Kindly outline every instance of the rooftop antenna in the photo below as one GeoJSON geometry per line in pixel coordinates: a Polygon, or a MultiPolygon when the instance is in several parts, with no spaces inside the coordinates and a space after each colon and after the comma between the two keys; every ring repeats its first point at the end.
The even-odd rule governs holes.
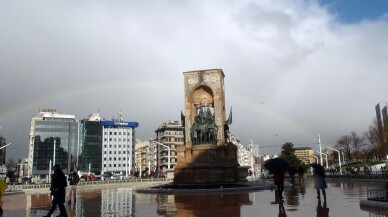
{"type": "Polygon", "coordinates": [[[119,118],[120,123],[122,120],[122,111],[120,110],[119,114],[118,112],[119,118]]]}

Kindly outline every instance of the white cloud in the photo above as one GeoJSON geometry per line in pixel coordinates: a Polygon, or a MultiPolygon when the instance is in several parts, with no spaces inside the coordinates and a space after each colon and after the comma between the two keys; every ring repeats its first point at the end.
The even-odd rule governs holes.
{"type": "MultiPolygon", "coordinates": [[[[360,133],[368,128],[374,117],[374,106],[380,101],[387,101],[386,89],[387,73],[387,19],[348,24],[337,22],[336,17],[315,1],[268,1],[190,1],[138,2],[126,1],[104,2],[73,1],[44,3],[25,3],[9,2],[0,9],[0,27],[7,30],[0,35],[0,69],[3,78],[0,82],[0,97],[7,102],[0,105],[0,123],[4,128],[7,140],[26,150],[27,141],[16,134],[21,131],[27,136],[31,117],[41,106],[57,107],[60,112],[76,114],[80,120],[100,108],[107,117],[115,115],[122,109],[125,119],[140,122],[138,137],[144,139],[152,137],[155,129],[163,120],[178,119],[183,106],[183,71],[213,68],[222,68],[225,73],[226,97],[227,109],[232,105],[235,118],[231,130],[244,142],[252,141],[265,145],[280,145],[287,141],[297,144],[314,143],[312,135],[320,133],[325,141],[334,142],[341,135],[354,130],[360,133]]],[[[7,153],[18,155],[12,151],[7,153]]]]}

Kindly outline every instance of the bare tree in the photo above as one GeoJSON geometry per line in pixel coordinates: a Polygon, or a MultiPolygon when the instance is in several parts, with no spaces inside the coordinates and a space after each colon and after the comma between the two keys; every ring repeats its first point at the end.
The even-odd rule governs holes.
{"type": "Polygon", "coordinates": [[[377,123],[377,122],[378,121],[374,120],[371,126],[370,125],[368,131],[364,133],[365,141],[366,146],[367,146],[370,153],[375,159],[382,160],[384,156],[385,151],[384,144],[382,144],[380,139],[379,134],[377,123]]]}
{"type": "Polygon", "coordinates": [[[351,147],[352,141],[352,140],[351,136],[347,135],[343,135],[345,136],[341,136],[337,141],[335,145],[336,148],[345,153],[349,160],[352,156],[351,155],[352,145],[351,147]]]}
{"type": "Polygon", "coordinates": [[[357,133],[353,131],[350,135],[352,145],[353,153],[353,157],[357,160],[359,160],[361,156],[362,147],[365,145],[363,144],[364,138],[359,136],[358,135],[357,133]]]}
{"type": "Polygon", "coordinates": [[[10,158],[10,160],[9,158],[6,164],[6,165],[8,169],[13,168],[15,168],[16,170],[17,165],[14,159],[12,158],[10,158]]]}

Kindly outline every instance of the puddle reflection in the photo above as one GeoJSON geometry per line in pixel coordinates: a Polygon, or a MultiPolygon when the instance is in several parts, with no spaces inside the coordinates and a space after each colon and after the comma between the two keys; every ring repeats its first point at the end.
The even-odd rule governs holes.
{"type": "MultiPolygon", "coordinates": [[[[377,187],[383,185],[379,183],[351,182],[329,182],[327,201],[319,201],[316,197],[316,192],[311,182],[304,185],[297,185],[291,188],[286,188],[284,192],[284,199],[281,200],[275,190],[265,190],[253,192],[223,193],[183,194],[168,195],[164,194],[138,194],[128,188],[110,187],[105,187],[101,189],[78,189],[76,203],[65,204],[69,217],[91,217],[106,216],[110,217],[139,216],[155,217],[159,216],[170,217],[176,216],[195,217],[210,216],[214,217],[219,216],[241,217],[248,216],[269,216],[292,217],[309,216],[326,217],[331,216],[388,217],[388,213],[380,211],[382,210],[359,207],[359,200],[366,198],[366,188],[371,187],[377,187]]],[[[4,216],[23,216],[34,217],[46,215],[51,205],[51,197],[47,194],[28,195],[20,194],[18,195],[10,195],[3,197],[4,216]]],[[[56,210],[53,216],[59,215],[59,210],[56,210]]]]}
{"type": "Polygon", "coordinates": [[[186,195],[175,195],[175,204],[178,211],[180,215],[189,217],[210,216],[234,216],[239,217],[241,212],[241,205],[252,205],[252,201],[250,201],[248,193],[240,193],[238,194],[216,194],[196,195],[192,195],[189,197],[186,195]]]}
{"type": "MultiPolygon", "coordinates": [[[[107,216],[130,216],[133,212],[134,195],[132,191],[120,190],[113,188],[104,188],[106,189],[83,190],[79,190],[76,201],[70,204],[66,204],[66,209],[69,217],[107,216]]],[[[51,199],[49,195],[27,195],[27,215],[33,217],[46,215],[51,204],[51,199]]],[[[52,216],[59,215],[59,211],[57,209],[52,216]]]]}

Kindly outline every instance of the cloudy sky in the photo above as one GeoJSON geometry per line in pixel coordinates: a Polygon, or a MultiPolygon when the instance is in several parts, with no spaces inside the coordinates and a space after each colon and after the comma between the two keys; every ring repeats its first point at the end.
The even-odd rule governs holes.
{"type": "Polygon", "coordinates": [[[76,115],[77,119],[83,119],[100,109],[104,117],[115,117],[122,110],[124,120],[139,122],[136,138],[145,140],[155,136],[154,130],[165,120],[180,120],[180,113],[183,108],[183,72],[187,71],[219,68],[224,71],[227,113],[233,106],[233,122],[230,129],[246,145],[250,140],[259,145],[261,154],[277,153],[284,142],[291,142],[298,146],[317,147],[317,138],[320,133],[323,145],[333,145],[340,136],[354,131],[360,134],[367,130],[375,117],[374,107],[378,102],[384,107],[388,100],[388,1],[338,0],[316,1],[290,0],[188,1],[126,1],[122,0],[112,1],[7,1],[3,0],[0,9],[0,134],[13,144],[7,148],[7,158],[27,158],[31,117],[38,113],[39,108],[56,108],[60,113],[76,115]]]}

